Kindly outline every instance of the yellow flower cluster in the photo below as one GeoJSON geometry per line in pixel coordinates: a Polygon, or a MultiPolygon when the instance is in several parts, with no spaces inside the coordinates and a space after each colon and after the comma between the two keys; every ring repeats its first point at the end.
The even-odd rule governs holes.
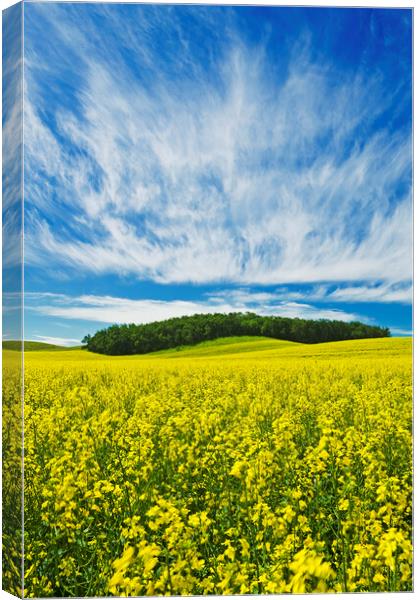
{"type": "Polygon", "coordinates": [[[2,376],[2,589],[18,597],[22,597],[22,475],[22,379],[22,368],[21,353],[3,350],[2,376]]]}
{"type": "Polygon", "coordinates": [[[396,340],[388,340],[393,352],[353,351],[347,356],[332,352],[310,355],[308,349],[287,357],[188,358],[100,359],[85,363],[82,352],[46,363],[40,352],[27,359],[25,425],[25,542],[26,596],[53,596],[150,595],[391,591],[412,590],[411,501],[411,369],[409,353],[398,352],[396,340]]]}

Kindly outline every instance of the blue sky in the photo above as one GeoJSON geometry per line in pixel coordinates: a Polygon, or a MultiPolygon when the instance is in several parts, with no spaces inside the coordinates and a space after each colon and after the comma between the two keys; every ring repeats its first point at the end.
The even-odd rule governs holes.
{"type": "Polygon", "coordinates": [[[22,159],[22,55],[20,42],[22,30],[22,10],[20,5],[16,5],[3,12],[2,32],[3,58],[3,92],[2,99],[3,151],[2,192],[2,252],[3,334],[9,339],[22,339],[22,278],[21,274],[22,258],[21,246],[22,232],[22,188],[21,183],[22,159]]]}
{"type": "Polygon", "coordinates": [[[405,9],[354,9],[27,3],[25,7],[25,338],[74,344],[86,334],[114,322],[144,322],[197,312],[250,310],[263,314],[365,321],[390,327],[394,335],[410,334],[412,289],[411,12],[405,9]]]}

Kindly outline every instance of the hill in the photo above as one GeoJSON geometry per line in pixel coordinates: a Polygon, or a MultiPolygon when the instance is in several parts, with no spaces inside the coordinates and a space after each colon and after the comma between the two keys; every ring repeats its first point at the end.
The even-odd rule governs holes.
{"type": "Polygon", "coordinates": [[[192,346],[188,345],[149,353],[149,356],[164,357],[181,357],[202,357],[219,356],[235,354],[262,352],[269,350],[277,350],[301,345],[297,343],[259,336],[231,336],[233,337],[220,338],[213,340],[202,342],[192,346]]]}
{"type": "Polygon", "coordinates": [[[294,342],[313,344],[334,341],[387,337],[391,334],[387,328],[371,326],[358,322],[347,323],[335,320],[310,320],[272,316],[262,316],[249,313],[228,313],[200,314],[175,318],[146,324],[113,325],[97,332],[92,336],[86,336],[83,341],[89,351],[109,355],[119,355],[142,354],[184,346],[193,346],[201,342],[223,338],[242,336],[254,336],[294,342]]]}
{"type": "MultiPolygon", "coordinates": [[[[409,355],[412,351],[412,337],[393,337],[362,339],[320,343],[316,344],[305,344],[260,337],[244,337],[224,338],[198,344],[194,346],[187,346],[155,352],[140,356],[120,357],[113,357],[113,360],[170,359],[204,359],[208,358],[264,360],[275,359],[281,360],[320,359],[346,359],[350,357],[364,358],[409,355]]],[[[100,355],[88,354],[99,357],[100,355]]]]}
{"type": "MultiPolygon", "coordinates": [[[[306,366],[318,361],[330,362],[352,360],[363,361],[398,360],[412,355],[412,337],[395,337],[353,340],[312,344],[304,344],[259,337],[241,337],[219,339],[198,344],[140,355],[120,355],[110,356],[86,351],[85,349],[75,349],[62,348],[58,350],[48,349],[41,351],[27,352],[25,358],[26,363],[39,367],[43,365],[70,366],[77,368],[90,364],[96,368],[130,368],[139,369],[166,364],[179,365],[197,363],[216,364],[220,361],[227,366],[231,362],[255,364],[253,363],[271,361],[287,364],[299,364],[306,366]]],[[[3,354],[3,360],[11,360],[20,355],[15,351],[5,350],[3,354]]]]}
{"type": "MultiPolygon", "coordinates": [[[[46,350],[62,351],[75,349],[79,349],[80,346],[71,347],[67,347],[46,343],[42,342],[30,341],[24,341],[24,348],[25,352],[30,351],[48,351],[46,350]]],[[[21,341],[12,340],[8,341],[3,341],[2,345],[3,349],[10,350],[21,351],[22,347],[21,341]]]]}

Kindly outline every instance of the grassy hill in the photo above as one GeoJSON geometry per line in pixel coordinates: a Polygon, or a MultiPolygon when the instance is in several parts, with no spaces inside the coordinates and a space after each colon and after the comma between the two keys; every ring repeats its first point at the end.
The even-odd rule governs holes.
{"type": "MultiPolygon", "coordinates": [[[[81,346],[67,347],[41,342],[30,341],[24,341],[24,348],[25,352],[30,351],[63,351],[79,349],[81,348],[81,346]]],[[[12,340],[10,341],[3,341],[2,345],[3,349],[10,350],[21,351],[21,342],[12,340]]]]}
{"type": "Polygon", "coordinates": [[[149,356],[174,357],[195,357],[218,356],[270,350],[277,350],[281,348],[301,345],[297,343],[279,340],[261,336],[233,336],[202,342],[192,346],[181,346],[176,348],[149,353],[149,356]]]}
{"type": "Polygon", "coordinates": [[[320,358],[341,357],[351,355],[363,356],[380,355],[395,355],[408,353],[412,352],[412,339],[407,337],[395,338],[381,338],[339,341],[314,344],[307,344],[261,337],[244,336],[242,337],[223,338],[198,344],[192,347],[188,346],[151,353],[147,355],[137,355],[137,358],[165,358],[169,359],[182,358],[215,358],[219,357],[232,358],[293,358],[316,357],[320,358]]]}
{"type": "MultiPolygon", "coordinates": [[[[315,345],[276,340],[269,338],[242,336],[244,337],[222,338],[186,347],[155,352],[141,355],[111,356],[90,352],[80,348],[49,347],[26,353],[26,361],[30,364],[41,366],[46,364],[82,366],[88,363],[96,366],[124,368],[128,367],[139,368],[146,365],[171,364],[210,361],[227,363],[231,361],[281,361],[305,364],[312,361],[332,361],[351,358],[375,360],[390,357],[412,356],[412,338],[405,337],[397,338],[383,338],[321,343],[315,345]]],[[[6,350],[7,354],[18,356],[18,353],[6,350]]]]}

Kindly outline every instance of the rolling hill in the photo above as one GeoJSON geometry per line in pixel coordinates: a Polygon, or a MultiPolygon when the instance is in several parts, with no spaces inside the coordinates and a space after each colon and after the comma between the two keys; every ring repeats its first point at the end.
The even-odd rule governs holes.
{"type": "MultiPolygon", "coordinates": [[[[27,361],[41,365],[46,363],[75,364],[93,363],[97,365],[120,365],[121,367],[164,362],[203,361],[207,359],[215,362],[219,359],[226,362],[246,360],[250,361],[269,360],[290,361],[333,360],[353,357],[370,359],[411,355],[412,349],[412,338],[406,337],[380,338],[342,341],[316,344],[305,344],[255,336],[238,336],[240,337],[221,338],[191,346],[180,347],[141,355],[117,356],[110,356],[87,351],[81,348],[56,347],[46,344],[29,346],[25,353],[27,361]]],[[[8,355],[18,356],[16,345],[7,342],[3,354],[4,359],[8,355]]]]}
{"type": "MultiPolygon", "coordinates": [[[[48,343],[32,341],[24,341],[24,348],[25,352],[30,351],[64,351],[69,350],[80,349],[81,346],[68,347],[50,344],[48,343]]],[[[11,340],[9,341],[3,341],[2,344],[3,349],[8,350],[21,351],[21,341],[11,340]]]]}

